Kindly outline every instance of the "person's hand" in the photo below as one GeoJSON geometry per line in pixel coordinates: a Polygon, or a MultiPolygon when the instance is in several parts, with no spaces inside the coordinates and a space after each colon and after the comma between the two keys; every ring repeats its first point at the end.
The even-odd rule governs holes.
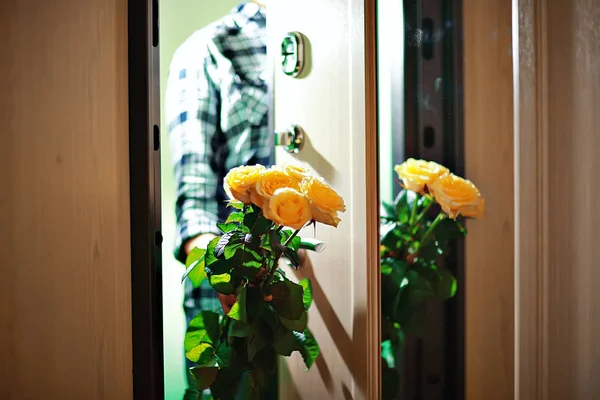
{"type": "Polygon", "coordinates": [[[299,249],[298,252],[299,260],[300,264],[299,268],[301,268],[304,264],[306,260],[307,256],[307,251],[304,249],[299,249]]]}
{"type": "Polygon", "coordinates": [[[217,292],[218,298],[222,306],[223,310],[226,314],[228,314],[233,306],[236,302],[237,301],[237,297],[235,294],[225,295],[217,292]]]}
{"type": "Polygon", "coordinates": [[[205,249],[208,245],[212,239],[213,239],[217,236],[213,234],[210,233],[206,234],[202,234],[198,236],[187,241],[184,246],[184,250],[187,255],[196,247],[201,249],[205,249]]]}

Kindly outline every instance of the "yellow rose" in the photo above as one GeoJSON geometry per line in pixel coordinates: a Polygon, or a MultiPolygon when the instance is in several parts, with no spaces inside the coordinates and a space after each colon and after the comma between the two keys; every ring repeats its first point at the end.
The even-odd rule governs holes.
{"type": "Polygon", "coordinates": [[[476,186],[470,181],[452,174],[448,174],[438,179],[431,185],[430,190],[436,201],[450,218],[455,219],[460,215],[473,218],[482,218],[485,210],[485,202],[476,186]]]}
{"type": "Polygon", "coordinates": [[[305,226],[312,218],[310,203],[306,196],[292,188],[281,188],[276,190],[268,201],[263,209],[264,217],[278,224],[298,230],[305,226]]]}
{"type": "Polygon", "coordinates": [[[254,165],[252,166],[241,166],[230,170],[224,179],[224,188],[230,199],[235,199],[249,205],[252,202],[251,197],[252,193],[255,189],[256,184],[265,168],[263,165],[254,165]]]}
{"type": "Polygon", "coordinates": [[[284,164],[281,168],[287,175],[299,184],[303,179],[311,177],[310,171],[303,167],[296,165],[288,164],[284,164]]]}
{"type": "Polygon", "coordinates": [[[403,180],[403,186],[407,189],[421,194],[425,194],[425,186],[429,187],[437,179],[449,173],[448,169],[432,161],[416,160],[411,158],[399,165],[395,166],[394,170],[398,175],[399,179],[403,180]]]}
{"type": "Polygon", "coordinates": [[[314,177],[310,177],[303,180],[301,184],[301,190],[311,202],[311,209],[314,221],[337,227],[340,221],[338,216],[338,212],[345,212],[346,208],[342,197],[326,183],[322,180],[314,177]]]}
{"type": "Polygon", "coordinates": [[[262,208],[265,202],[269,200],[278,189],[283,188],[291,188],[298,189],[298,183],[293,179],[283,170],[276,167],[264,171],[255,185],[255,190],[251,197],[253,203],[262,208]]]}

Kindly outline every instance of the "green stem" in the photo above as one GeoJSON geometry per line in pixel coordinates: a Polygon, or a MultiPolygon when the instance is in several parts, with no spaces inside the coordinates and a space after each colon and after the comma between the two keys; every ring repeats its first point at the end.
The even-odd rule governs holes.
{"type": "Polygon", "coordinates": [[[301,230],[296,230],[284,243],[283,245],[287,247],[287,246],[297,235],[300,231],[301,230]]]}
{"type": "Polygon", "coordinates": [[[415,194],[415,197],[413,201],[412,210],[409,222],[409,223],[412,227],[417,214],[418,202],[419,198],[417,194],[415,194]]]}
{"type": "Polygon", "coordinates": [[[433,205],[434,201],[432,200],[429,201],[429,202],[424,208],[421,214],[420,214],[415,222],[416,223],[420,223],[426,215],[432,205],[433,205]]]}
{"type": "Polygon", "coordinates": [[[440,212],[436,218],[425,233],[422,238],[419,245],[419,248],[423,246],[430,237],[432,233],[440,222],[445,219],[447,215],[442,211],[443,212],[440,212]]]}
{"type": "Polygon", "coordinates": [[[276,231],[274,232],[281,232],[281,230],[285,227],[282,225],[280,226],[274,230],[276,231]]]}

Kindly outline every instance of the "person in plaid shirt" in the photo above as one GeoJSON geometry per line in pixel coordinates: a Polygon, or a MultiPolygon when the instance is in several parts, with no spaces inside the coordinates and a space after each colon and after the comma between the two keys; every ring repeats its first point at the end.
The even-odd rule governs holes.
{"type": "MultiPolygon", "coordinates": [[[[177,193],[176,207],[177,233],[174,254],[184,264],[188,253],[196,246],[202,248],[219,233],[216,224],[227,219],[226,195],[223,189],[223,178],[230,169],[242,165],[262,164],[270,167],[273,157],[273,139],[268,129],[268,93],[265,79],[266,67],[266,19],[264,6],[255,1],[239,5],[222,19],[194,33],[177,49],[171,62],[167,84],[165,104],[177,193]]],[[[201,310],[223,311],[215,292],[206,281],[198,289],[185,280],[184,308],[188,324],[201,310]]],[[[188,373],[188,387],[184,399],[198,399],[200,395],[194,388],[188,373]]],[[[186,359],[187,367],[194,365],[186,359]]]]}

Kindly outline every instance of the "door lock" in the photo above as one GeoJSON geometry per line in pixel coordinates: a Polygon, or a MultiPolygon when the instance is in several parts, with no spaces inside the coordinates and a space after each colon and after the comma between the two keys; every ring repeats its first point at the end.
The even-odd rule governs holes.
{"type": "Polygon", "coordinates": [[[299,76],[303,69],[304,65],[304,41],[302,35],[298,32],[289,32],[284,38],[281,44],[281,63],[283,72],[287,75],[293,77],[299,76]]]}

